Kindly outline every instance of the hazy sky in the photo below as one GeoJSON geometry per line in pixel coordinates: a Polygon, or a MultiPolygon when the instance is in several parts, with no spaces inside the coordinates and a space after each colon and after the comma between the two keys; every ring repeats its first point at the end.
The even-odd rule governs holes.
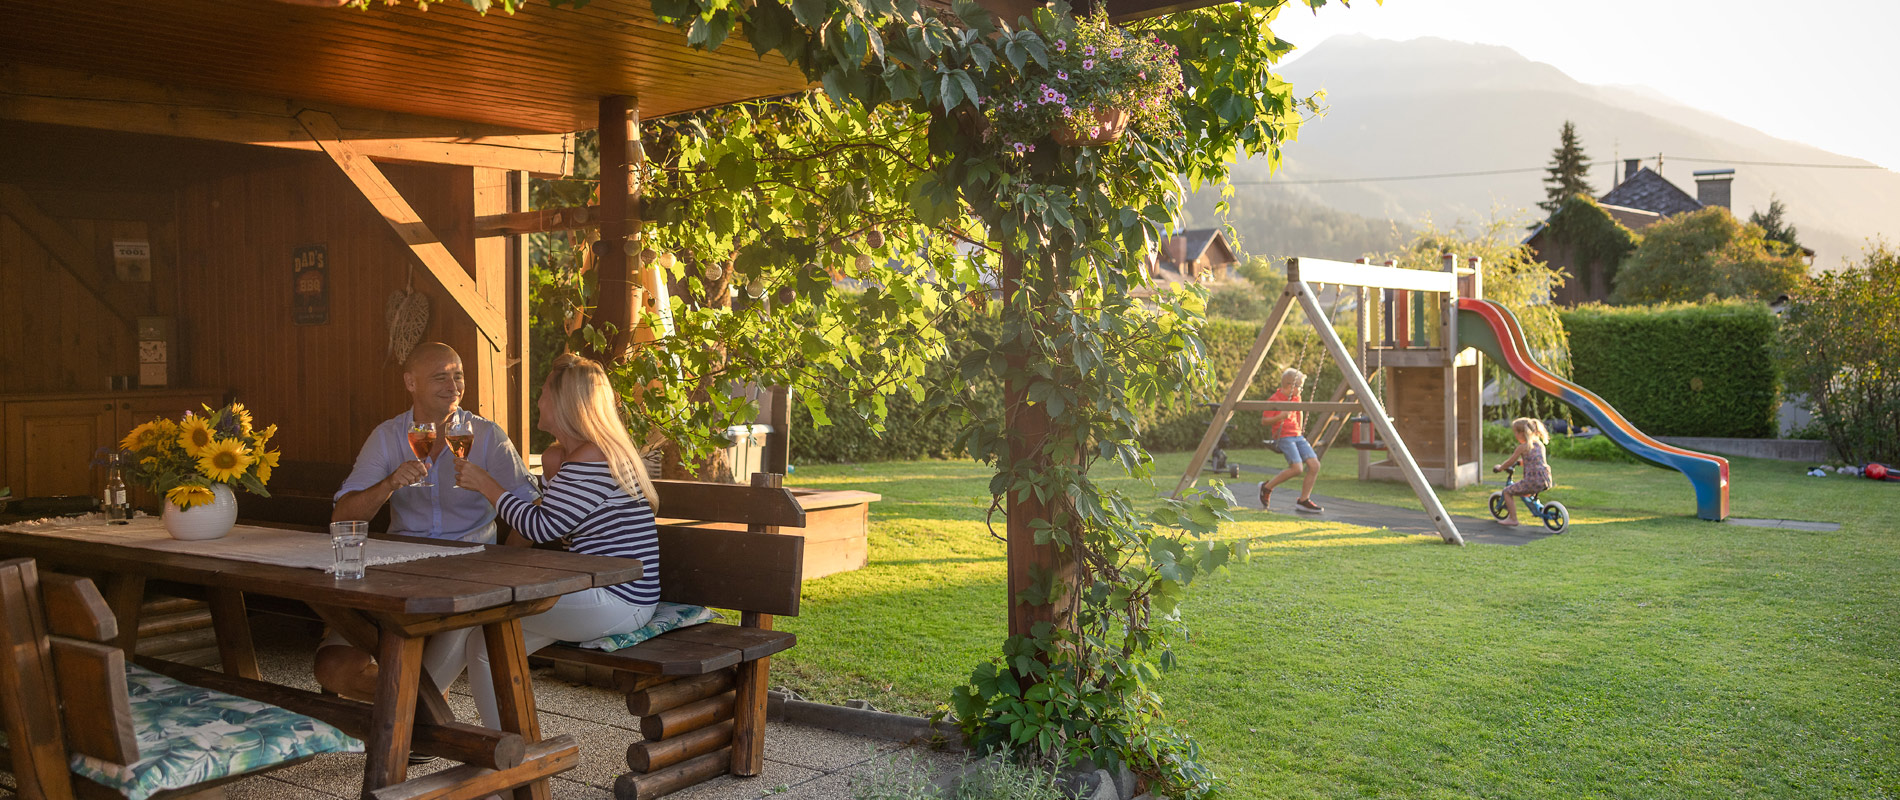
{"type": "Polygon", "coordinates": [[[1900,172],[1900,33],[1900,0],[1516,0],[1355,0],[1349,9],[1330,3],[1315,15],[1293,0],[1273,27],[1277,35],[1307,49],[1334,34],[1358,33],[1395,40],[1426,36],[1507,46],[1533,60],[1548,63],[1583,83],[1645,85],[1677,100],[1774,135],[1867,160],[1900,172]]]}

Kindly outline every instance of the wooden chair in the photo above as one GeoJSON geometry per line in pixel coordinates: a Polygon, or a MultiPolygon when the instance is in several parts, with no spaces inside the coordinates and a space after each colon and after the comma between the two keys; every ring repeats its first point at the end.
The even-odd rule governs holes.
{"type": "Polygon", "coordinates": [[[325,723],[269,705],[179,683],[139,667],[128,668],[123,651],[106,643],[117,638],[118,623],[92,580],[50,573],[41,576],[31,558],[0,561],[0,710],[4,711],[6,746],[0,754],[11,762],[19,795],[27,800],[69,800],[74,797],[121,798],[141,795],[152,800],[222,793],[221,784],[355,746],[355,742],[325,723]],[[166,758],[140,763],[176,737],[167,734],[212,715],[221,728],[251,724],[315,732],[297,748],[265,756],[272,748],[247,748],[247,755],[222,762],[230,773],[182,786],[183,775],[152,775],[166,758]],[[122,778],[127,789],[95,781],[122,778]],[[132,682],[138,682],[142,699],[133,700],[132,682]],[[189,703],[174,701],[188,694],[189,703]]]}
{"type": "Polygon", "coordinates": [[[567,646],[548,647],[534,654],[540,661],[613,672],[613,686],[627,694],[628,711],[638,718],[643,739],[629,743],[627,759],[630,770],[615,782],[617,800],[647,800],[726,774],[757,776],[762,769],[769,657],[796,645],[794,634],[772,630],[773,616],[797,616],[803,575],[804,538],[777,534],[778,526],[802,527],[805,513],[791,493],[782,488],[658,481],[662,516],[747,525],[745,531],[675,525],[660,525],[660,586],[663,601],[741,611],[740,624],[710,623],[670,631],[638,645],[610,652],[567,646]]]}

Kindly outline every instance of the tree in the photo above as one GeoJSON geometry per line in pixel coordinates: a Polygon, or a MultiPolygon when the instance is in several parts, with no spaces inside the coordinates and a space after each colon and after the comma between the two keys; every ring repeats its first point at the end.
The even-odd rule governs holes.
{"type": "Polygon", "coordinates": [[[1751,212],[1748,223],[1761,227],[1767,240],[1785,244],[1790,252],[1798,251],[1802,248],[1797,239],[1797,229],[1785,219],[1786,208],[1779,198],[1771,195],[1771,202],[1766,212],[1758,211],[1751,212]]]}
{"type": "Polygon", "coordinates": [[[1576,134],[1573,121],[1565,121],[1560,132],[1560,146],[1553,151],[1551,166],[1547,168],[1547,175],[1543,180],[1546,186],[1547,198],[1540,206],[1548,213],[1555,212],[1567,198],[1577,194],[1594,195],[1594,190],[1586,179],[1589,163],[1576,134]]]}
{"type": "Polygon", "coordinates": [[[1770,248],[1761,227],[1739,221],[1724,208],[1712,206],[1666,219],[1644,230],[1641,241],[1617,270],[1612,301],[1620,304],[1700,301],[1707,297],[1771,300],[1795,288],[1807,268],[1798,256],[1784,251],[1780,245],[1770,248]]]}
{"type": "Polygon", "coordinates": [[[1900,251],[1883,241],[1875,241],[1865,253],[1861,264],[1802,280],[1785,312],[1780,339],[1780,360],[1790,388],[1805,391],[1816,418],[1841,456],[1852,463],[1900,461],[1900,295],[1892,291],[1900,282],[1900,251]]]}

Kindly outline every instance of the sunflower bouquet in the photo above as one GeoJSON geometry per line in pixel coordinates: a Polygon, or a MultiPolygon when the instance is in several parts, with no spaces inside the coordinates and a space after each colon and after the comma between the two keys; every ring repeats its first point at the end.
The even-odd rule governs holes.
{"type": "Polygon", "coordinates": [[[278,428],[275,424],[259,429],[254,426],[251,412],[238,402],[215,410],[203,405],[204,415],[188,411],[176,422],[160,417],[136,426],[120,444],[130,455],[130,478],[184,510],[214,501],[213,486],[217,484],[241,487],[254,494],[269,497],[266,487],[281,453],[268,447],[278,428]]]}

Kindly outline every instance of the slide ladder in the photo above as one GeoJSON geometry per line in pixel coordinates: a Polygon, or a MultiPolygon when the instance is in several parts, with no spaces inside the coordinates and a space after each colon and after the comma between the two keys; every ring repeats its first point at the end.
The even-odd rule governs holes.
{"type": "Polygon", "coordinates": [[[1699,518],[1717,522],[1729,517],[1729,465],[1726,459],[1669,445],[1644,434],[1598,395],[1539,366],[1531,355],[1522,330],[1514,315],[1506,307],[1487,300],[1464,298],[1458,300],[1458,333],[1460,345],[1474,347],[1497,361],[1530,386],[1567,403],[1589,418],[1610,440],[1647,463],[1681,472],[1693,485],[1699,518]]]}

